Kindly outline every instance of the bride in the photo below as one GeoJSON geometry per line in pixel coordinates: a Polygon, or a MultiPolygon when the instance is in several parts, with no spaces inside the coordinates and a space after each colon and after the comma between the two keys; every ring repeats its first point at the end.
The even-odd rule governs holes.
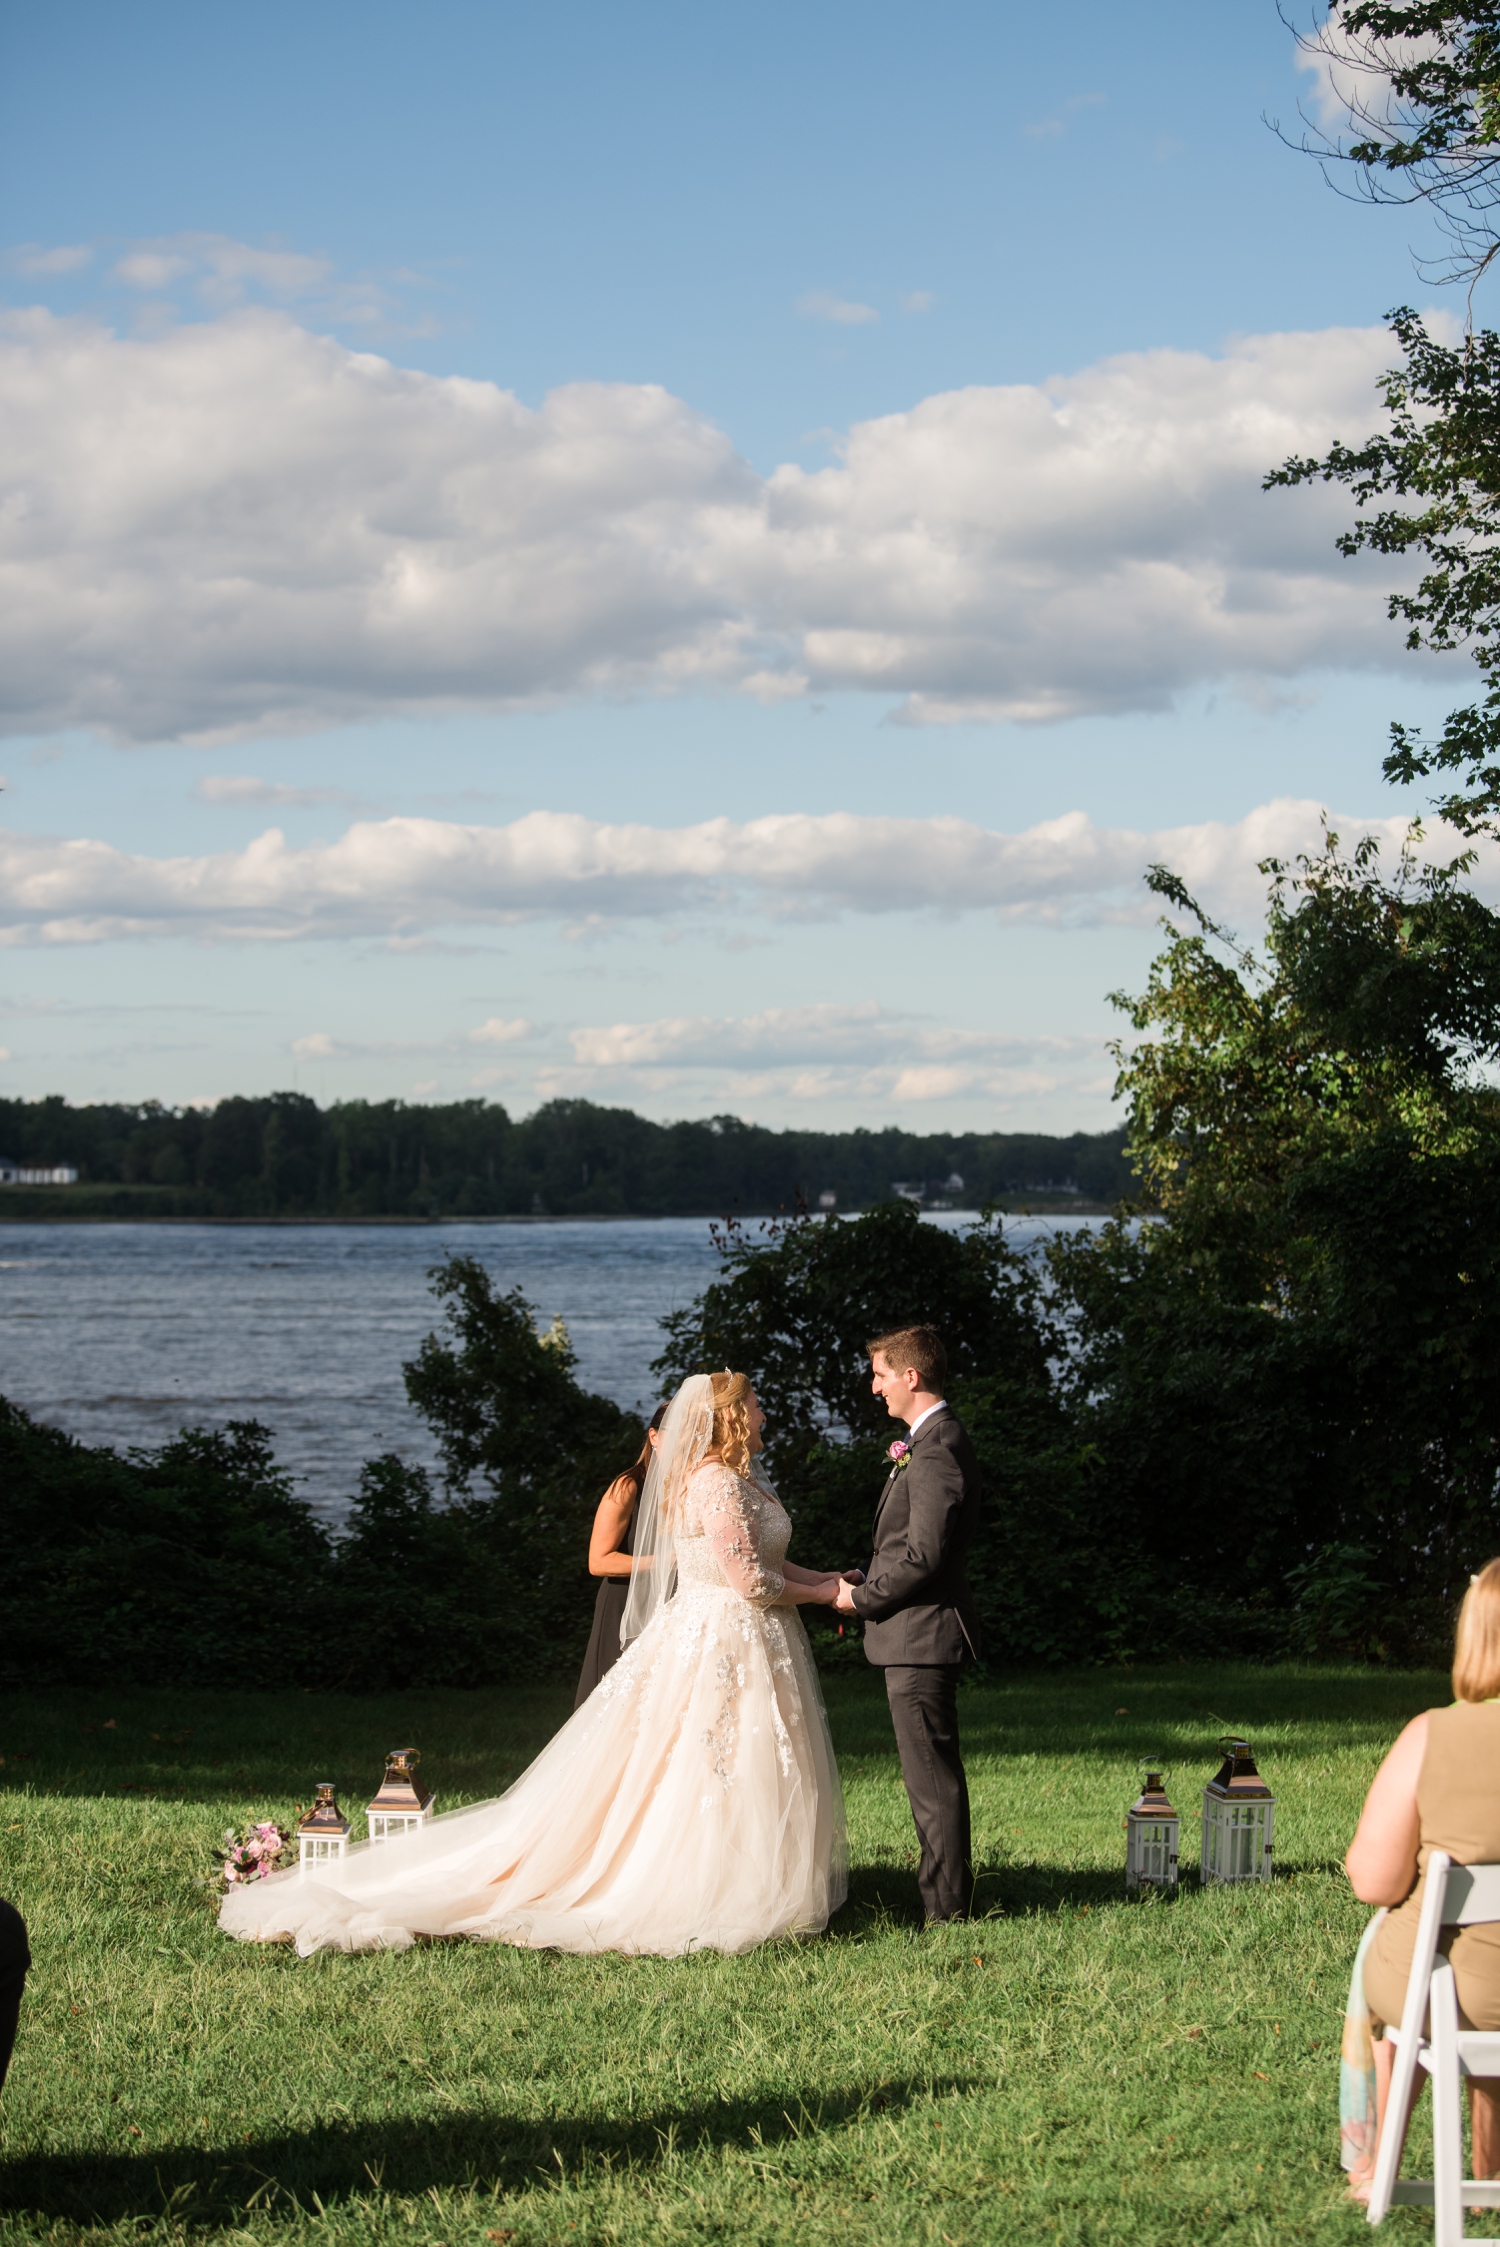
{"type": "Polygon", "coordinates": [[[744,1374],[690,1377],[670,1404],[642,1492],[619,1662],[515,1784],[498,1799],[438,1816],[425,1828],[372,1846],[367,1841],[316,1873],[294,1868],[228,1894],[218,1924],[240,1940],[294,1940],[299,1952],[406,1947],[423,1936],[466,1936],[526,1947],[675,1955],[698,1948],[738,1953],[781,1935],[820,1932],[846,1895],[846,1845],[841,1788],[821,1696],[797,1605],[833,1603],[840,1580],[786,1562],[791,1523],[758,1465],[764,1415],[744,1374]]]}

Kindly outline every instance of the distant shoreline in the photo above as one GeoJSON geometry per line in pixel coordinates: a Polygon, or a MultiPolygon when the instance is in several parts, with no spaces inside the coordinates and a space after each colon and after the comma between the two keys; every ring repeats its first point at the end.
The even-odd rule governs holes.
{"type": "MultiPolygon", "coordinates": [[[[183,1215],[66,1210],[55,1206],[26,1212],[9,1209],[0,1212],[0,1229],[29,1224],[332,1228],[382,1227],[436,1229],[446,1226],[527,1226],[545,1224],[607,1225],[634,1222],[727,1222],[725,1211],[473,1214],[332,1216],[318,1214],[241,1216],[183,1215]]],[[[1109,1216],[1111,1206],[1074,1197],[996,1203],[1001,1214],[1009,1216],[1109,1216]]],[[[785,1211],[732,1212],[739,1224],[760,1224],[790,1215],[785,1211]]],[[[923,1212],[979,1219],[977,1207],[923,1212]]],[[[852,1209],[821,1214],[856,1217],[864,1211],[852,1209]]],[[[68,1188],[37,1190],[64,1193],[68,1188]]]]}

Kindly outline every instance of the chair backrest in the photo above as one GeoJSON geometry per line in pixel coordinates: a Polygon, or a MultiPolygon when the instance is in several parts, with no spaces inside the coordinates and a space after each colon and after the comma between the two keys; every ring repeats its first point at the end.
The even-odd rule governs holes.
{"type": "Polygon", "coordinates": [[[1461,1926],[1500,1921],[1500,1863],[1469,1865],[1449,1864],[1441,1916],[1443,1926],[1461,1926]]]}

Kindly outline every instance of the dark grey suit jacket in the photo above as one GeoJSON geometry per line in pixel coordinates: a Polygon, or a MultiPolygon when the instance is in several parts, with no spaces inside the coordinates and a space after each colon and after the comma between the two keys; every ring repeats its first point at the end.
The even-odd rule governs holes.
{"type": "Polygon", "coordinates": [[[979,1622],[964,1571],[964,1556],[979,1524],[980,1472],[973,1446],[955,1413],[946,1405],[923,1424],[913,1440],[909,1465],[890,1474],[876,1509],[873,1553],[865,1584],[852,1591],[853,1610],[865,1623],[865,1654],[876,1666],[956,1664],[980,1652],[979,1622]]]}

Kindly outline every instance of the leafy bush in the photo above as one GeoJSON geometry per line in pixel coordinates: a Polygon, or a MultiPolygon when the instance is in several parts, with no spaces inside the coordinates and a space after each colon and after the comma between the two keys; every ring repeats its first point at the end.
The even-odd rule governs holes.
{"type": "Polygon", "coordinates": [[[594,1587],[585,1569],[589,1535],[599,1496],[640,1448],[643,1430],[631,1414],[578,1386],[565,1328],[538,1335],[533,1308],[518,1290],[499,1293],[476,1258],[454,1255],[432,1273],[433,1291],[445,1305],[446,1337],[429,1336],[405,1374],[409,1399],[437,1437],[444,1468],[444,1504],[437,1503],[425,1473],[389,1456],[367,1466],[336,1560],[341,1602],[359,1626],[350,1636],[348,1678],[353,1684],[488,1684],[564,1673],[579,1663],[590,1627],[594,1587]]]}
{"type": "Polygon", "coordinates": [[[0,1398],[0,1484],[4,1489],[9,1565],[0,1584],[0,1679],[9,1686],[75,1683],[114,1676],[145,1684],[255,1682],[315,1675],[331,1562],[329,1539],[273,1462],[269,1434],[252,1421],[218,1432],[187,1430],[154,1454],[93,1449],[35,1421],[0,1398]]]}

